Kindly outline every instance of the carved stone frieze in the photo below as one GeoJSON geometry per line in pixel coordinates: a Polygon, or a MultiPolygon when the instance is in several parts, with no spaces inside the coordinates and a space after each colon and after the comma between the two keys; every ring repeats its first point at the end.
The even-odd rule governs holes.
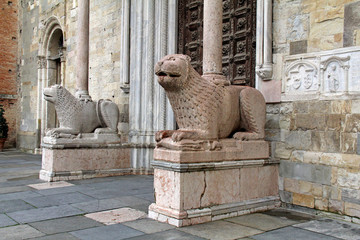
{"type": "Polygon", "coordinates": [[[300,61],[296,61],[289,66],[286,71],[286,92],[292,92],[305,91],[305,92],[318,90],[319,85],[318,82],[318,71],[316,66],[312,62],[303,60],[298,60],[300,61]]]}
{"type": "Polygon", "coordinates": [[[345,48],[321,52],[293,55],[284,58],[282,93],[282,100],[289,101],[303,99],[317,99],[346,98],[352,95],[360,95],[360,71],[359,67],[360,63],[360,47],[352,47],[348,48],[345,48]]]}

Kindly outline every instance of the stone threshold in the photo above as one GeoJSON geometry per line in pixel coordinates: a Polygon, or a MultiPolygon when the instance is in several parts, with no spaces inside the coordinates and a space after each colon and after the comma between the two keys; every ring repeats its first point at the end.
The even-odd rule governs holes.
{"type": "Polygon", "coordinates": [[[149,206],[149,212],[148,217],[158,221],[167,223],[174,226],[179,227],[187,226],[207,222],[214,221],[226,218],[239,216],[252,213],[265,211],[277,208],[281,205],[280,198],[277,196],[271,196],[262,198],[242,201],[234,203],[217,205],[212,207],[205,208],[199,209],[195,209],[180,211],[173,209],[158,206],[154,203],[149,206]]]}

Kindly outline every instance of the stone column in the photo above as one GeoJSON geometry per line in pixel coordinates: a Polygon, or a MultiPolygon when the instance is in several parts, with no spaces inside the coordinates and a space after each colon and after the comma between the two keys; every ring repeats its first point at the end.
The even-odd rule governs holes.
{"type": "Polygon", "coordinates": [[[46,60],[45,56],[41,56],[39,55],[37,60],[38,70],[38,80],[37,85],[38,87],[37,92],[38,94],[37,111],[36,134],[36,140],[35,144],[36,146],[35,150],[35,154],[41,154],[41,139],[43,134],[44,128],[43,130],[42,124],[43,108],[44,110],[43,104],[43,97],[42,93],[43,87],[43,82],[45,78],[46,66],[46,60]]]}
{"type": "Polygon", "coordinates": [[[77,32],[77,57],[76,61],[77,69],[76,88],[77,86],[76,97],[84,99],[92,99],[89,95],[88,88],[88,79],[89,57],[89,0],[78,0],[78,9],[77,32]]]}
{"type": "Polygon", "coordinates": [[[222,22],[223,8],[223,0],[213,0],[211,1],[204,1],[204,20],[203,43],[203,76],[218,79],[225,81],[225,77],[222,74],[222,30],[223,26],[222,22]]]}

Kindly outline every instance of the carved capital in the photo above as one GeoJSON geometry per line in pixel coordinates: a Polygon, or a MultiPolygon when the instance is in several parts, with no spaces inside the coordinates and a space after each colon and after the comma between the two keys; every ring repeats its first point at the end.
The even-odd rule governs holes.
{"type": "Polygon", "coordinates": [[[255,70],[257,74],[261,79],[265,81],[272,80],[273,74],[273,65],[271,64],[264,64],[256,66],[256,70],[255,70]]]}
{"type": "Polygon", "coordinates": [[[37,56],[37,67],[38,69],[42,69],[46,68],[47,61],[45,56],[37,56]]]}
{"type": "Polygon", "coordinates": [[[60,61],[63,62],[65,61],[66,57],[66,47],[59,47],[58,51],[59,53],[60,61]]]}

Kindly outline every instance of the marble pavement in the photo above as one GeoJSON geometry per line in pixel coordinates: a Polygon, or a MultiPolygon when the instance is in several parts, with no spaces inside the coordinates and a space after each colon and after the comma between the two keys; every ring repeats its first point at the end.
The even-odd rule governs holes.
{"type": "Polygon", "coordinates": [[[332,218],[316,216],[295,211],[290,211],[282,208],[266,212],[246,215],[192,226],[179,228],[155,221],[146,217],[148,207],[153,201],[153,176],[123,176],[51,183],[44,182],[38,179],[38,172],[41,166],[41,156],[21,153],[16,151],[5,151],[0,154],[0,239],[134,239],[255,239],[259,240],[266,239],[360,239],[360,225],[332,218]],[[99,214],[116,220],[112,222],[94,216],[99,214]],[[130,214],[132,218],[126,218],[130,214]]]}

